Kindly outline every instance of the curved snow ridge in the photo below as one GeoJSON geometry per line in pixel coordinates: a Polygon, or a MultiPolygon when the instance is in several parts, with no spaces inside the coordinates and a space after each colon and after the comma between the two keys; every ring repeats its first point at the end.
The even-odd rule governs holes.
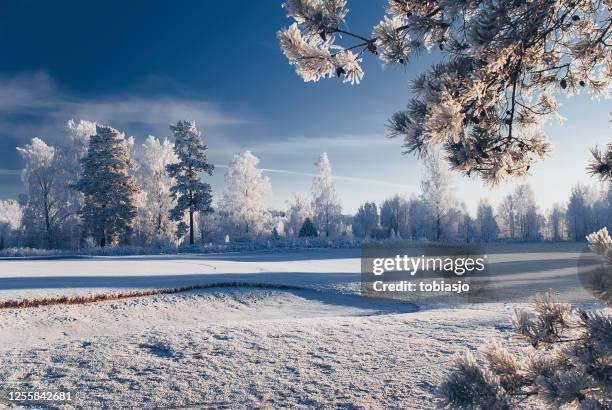
{"type": "Polygon", "coordinates": [[[262,288],[282,290],[307,290],[310,288],[292,285],[269,283],[237,282],[215,282],[210,283],[170,288],[164,288],[148,289],[132,291],[120,291],[103,293],[80,295],[51,297],[31,298],[27,298],[16,300],[10,300],[0,301],[0,309],[13,309],[32,308],[56,305],[76,305],[141,297],[173,294],[204,289],[230,287],[258,288],[262,288]]]}

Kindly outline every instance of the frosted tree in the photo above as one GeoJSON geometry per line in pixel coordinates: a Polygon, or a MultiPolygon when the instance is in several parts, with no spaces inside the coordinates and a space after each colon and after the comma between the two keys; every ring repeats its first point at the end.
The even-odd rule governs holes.
{"type": "Polygon", "coordinates": [[[139,189],[134,178],[129,174],[135,165],[129,154],[130,150],[128,141],[123,134],[112,127],[97,125],[95,134],[90,137],[87,153],[81,161],[82,165],[82,175],[75,187],[85,195],[85,204],[81,213],[83,218],[85,231],[94,238],[101,247],[118,243],[127,243],[130,239],[134,222],[137,215],[135,202],[139,189]]]}
{"type": "Polygon", "coordinates": [[[516,238],[516,230],[515,226],[516,218],[516,208],[513,195],[508,193],[502,200],[499,205],[497,213],[498,221],[498,225],[500,228],[500,232],[503,237],[512,239],[516,238]]]}
{"type": "Polygon", "coordinates": [[[96,133],[96,123],[91,121],[70,119],[66,124],[66,135],[58,149],[58,169],[61,174],[61,183],[65,192],[65,201],[64,206],[68,214],[69,214],[64,224],[63,235],[63,240],[68,247],[77,247],[83,238],[81,228],[80,212],[84,205],[84,198],[82,193],[73,187],[81,177],[82,173],[81,160],[86,155],[89,144],[90,137],[96,133]]]}
{"type": "Polygon", "coordinates": [[[359,237],[369,237],[374,235],[379,226],[380,219],[376,203],[372,202],[366,202],[359,207],[353,219],[352,228],[355,235],[359,237]]]}
{"type": "Polygon", "coordinates": [[[56,149],[48,145],[40,138],[33,138],[30,144],[16,149],[25,162],[25,167],[22,173],[22,180],[26,189],[27,200],[24,211],[24,220],[25,234],[30,243],[51,248],[57,245],[56,238],[60,227],[67,215],[61,178],[56,161],[56,149]]]}
{"type": "Polygon", "coordinates": [[[388,231],[389,235],[402,235],[407,230],[409,222],[409,213],[407,201],[406,199],[398,195],[394,195],[393,197],[385,199],[381,205],[380,210],[380,225],[388,231]]]}
{"type": "Polygon", "coordinates": [[[590,202],[589,198],[590,194],[585,186],[578,184],[572,189],[566,213],[566,221],[569,237],[575,241],[583,240],[590,233],[591,225],[590,221],[591,215],[590,202]]]}
{"type": "Polygon", "coordinates": [[[493,209],[489,202],[487,200],[481,199],[478,205],[476,219],[476,226],[478,233],[479,240],[483,242],[490,242],[496,240],[499,233],[499,228],[496,221],[493,209]]]}
{"type": "Polygon", "coordinates": [[[513,195],[514,203],[516,207],[515,222],[516,232],[519,240],[536,240],[541,239],[541,234],[540,229],[542,225],[542,216],[539,214],[537,205],[532,188],[526,184],[521,184],[515,188],[513,195]]]}
{"type": "Polygon", "coordinates": [[[306,218],[312,218],[312,209],[310,201],[303,195],[295,194],[287,201],[287,205],[286,220],[287,218],[286,228],[288,235],[298,236],[301,228],[306,218]]]}
{"type": "Polygon", "coordinates": [[[81,159],[86,155],[89,144],[89,140],[92,135],[96,134],[96,123],[91,121],[83,120],[76,121],[73,118],[66,123],[66,128],[67,138],[61,147],[62,166],[66,172],[66,177],[74,179],[75,183],[79,179],[82,172],[81,165],[81,159]]]}
{"type": "Polygon", "coordinates": [[[201,178],[202,172],[212,176],[214,166],[207,161],[207,148],[197,127],[195,121],[180,121],[175,125],[170,126],[175,138],[174,151],[178,159],[177,163],[168,164],[166,168],[168,175],[175,180],[175,184],[170,188],[171,195],[177,202],[171,213],[172,220],[179,222],[179,231],[183,231],[187,228],[183,220],[187,211],[188,215],[189,243],[193,246],[195,239],[194,214],[212,212],[211,204],[212,196],[210,184],[203,182],[201,178]]]}
{"type": "Polygon", "coordinates": [[[178,162],[178,158],[175,154],[173,144],[167,139],[161,141],[150,135],[141,146],[137,156],[139,165],[137,176],[142,190],[146,195],[139,211],[140,216],[143,220],[143,224],[146,228],[147,236],[159,239],[170,239],[174,234],[174,225],[170,218],[170,211],[176,206],[176,202],[172,197],[170,190],[174,183],[173,179],[168,175],[167,166],[178,162]]]}
{"type": "Polygon", "coordinates": [[[526,184],[522,184],[517,186],[513,192],[504,197],[500,204],[497,212],[500,230],[504,237],[512,239],[529,240],[537,240],[541,239],[541,229],[544,225],[544,217],[540,214],[537,206],[532,188],[526,184]]]}
{"type": "Polygon", "coordinates": [[[337,76],[354,85],[363,78],[362,59],[367,54],[376,56],[386,65],[406,65],[424,50],[439,48],[443,59],[412,81],[412,97],[405,110],[392,115],[389,127],[391,136],[403,136],[405,152],[423,153],[430,145],[442,145],[455,169],[467,174],[477,174],[489,183],[496,184],[507,178],[525,175],[534,161],[547,156],[551,148],[540,126],[557,111],[557,94],[576,94],[581,87],[599,95],[608,92],[612,78],[612,49],[610,41],[612,34],[609,2],[544,1],[499,3],[483,0],[469,2],[429,0],[387,0],[385,17],[366,35],[347,30],[347,0],[291,0],[284,3],[287,15],[295,22],[277,33],[280,45],[289,62],[305,81],[317,81],[323,78],[337,76]]]}
{"type": "Polygon", "coordinates": [[[22,218],[22,209],[17,200],[0,200],[0,249],[7,247],[16,245],[19,230],[21,226],[22,218]]]}
{"type": "Polygon", "coordinates": [[[450,224],[451,234],[450,236],[452,241],[467,243],[473,242],[477,235],[477,228],[474,220],[469,213],[465,203],[461,203],[459,207],[452,208],[450,214],[450,224]]]}
{"type": "Polygon", "coordinates": [[[450,177],[441,158],[438,153],[430,152],[425,157],[425,165],[423,178],[421,182],[421,197],[426,205],[431,217],[431,239],[438,241],[444,240],[445,221],[447,220],[449,211],[453,206],[455,201],[451,192],[450,177]]]}
{"type": "Polygon", "coordinates": [[[319,172],[314,178],[312,186],[312,194],[313,222],[320,234],[328,237],[336,234],[340,221],[341,209],[336,193],[332,177],[332,171],[331,164],[326,152],[323,152],[315,164],[319,172]]]}
{"type": "Polygon", "coordinates": [[[248,150],[234,156],[225,175],[226,190],[221,200],[221,207],[227,214],[237,231],[256,235],[262,232],[268,212],[268,202],[271,195],[271,185],[270,181],[257,166],[260,160],[248,150]]]}
{"type": "Polygon", "coordinates": [[[563,206],[555,203],[549,213],[548,218],[549,234],[549,238],[553,241],[559,241],[564,239],[566,230],[565,217],[566,212],[563,206]]]}

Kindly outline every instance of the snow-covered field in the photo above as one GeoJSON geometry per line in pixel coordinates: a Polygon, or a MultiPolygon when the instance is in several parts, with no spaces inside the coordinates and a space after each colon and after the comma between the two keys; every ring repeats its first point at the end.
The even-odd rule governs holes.
{"type": "Polygon", "coordinates": [[[85,408],[142,408],[211,407],[244,408],[261,407],[432,408],[435,388],[452,363],[453,355],[465,349],[475,349],[491,337],[504,339],[511,345],[517,344],[506,318],[534,292],[555,289],[563,299],[582,304],[596,303],[581,287],[575,272],[583,245],[520,244],[491,248],[489,266],[504,293],[513,292],[524,299],[483,304],[453,305],[423,303],[417,304],[386,301],[370,302],[360,298],[360,251],[356,249],[307,250],[283,253],[75,258],[71,259],[0,260],[0,300],[42,296],[67,295],[231,282],[266,284],[270,287],[220,287],[167,295],[143,297],[79,305],[0,310],[0,380],[23,389],[73,389],[79,393],[78,405],[85,408]],[[274,285],[288,285],[296,288],[277,289],[274,285]]]}

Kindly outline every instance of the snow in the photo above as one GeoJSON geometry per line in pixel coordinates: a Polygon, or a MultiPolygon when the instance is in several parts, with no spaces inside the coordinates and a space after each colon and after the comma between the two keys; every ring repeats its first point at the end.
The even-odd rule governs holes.
{"type": "MultiPolygon", "coordinates": [[[[188,292],[79,305],[0,310],[0,379],[23,388],[77,389],[82,406],[114,408],[137,405],[142,408],[170,406],[205,406],[207,402],[230,407],[276,407],[431,408],[435,389],[452,362],[453,355],[467,349],[474,350],[489,338],[500,338],[512,347],[518,344],[509,325],[508,314],[525,303],[491,303],[454,306],[447,304],[413,304],[390,301],[368,302],[359,296],[360,251],[356,249],[332,249],[271,253],[113,257],[37,260],[0,260],[0,299],[98,292],[126,289],[169,287],[218,282],[268,283],[270,288],[220,287],[188,292]],[[279,284],[300,287],[293,289],[274,289],[279,284]]],[[[504,282],[537,290],[555,286],[564,297],[583,304],[595,303],[575,279],[577,257],[581,256],[582,246],[517,245],[506,250],[496,249],[490,256],[504,282]]]]}

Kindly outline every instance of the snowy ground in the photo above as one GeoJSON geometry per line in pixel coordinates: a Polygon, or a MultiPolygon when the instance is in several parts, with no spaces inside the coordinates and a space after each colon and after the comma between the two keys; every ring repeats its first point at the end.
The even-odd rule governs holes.
{"type": "MultiPolygon", "coordinates": [[[[466,349],[475,349],[489,338],[500,338],[516,346],[507,318],[512,310],[523,305],[523,300],[459,306],[427,303],[367,302],[359,296],[360,250],[339,249],[237,255],[118,257],[0,261],[0,300],[145,288],[173,287],[204,283],[235,282],[271,284],[270,288],[222,287],[169,295],[136,298],[82,305],[0,310],[0,381],[24,389],[73,389],[78,391],[79,407],[92,408],[262,407],[431,408],[435,387],[448,369],[454,354],[466,349]],[[301,289],[273,289],[278,284],[297,286],[301,289]]],[[[554,288],[563,298],[582,305],[595,303],[576,278],[576,265],[583,249],[580,245],[515,245],[491,250],[490,265],[504,292],[526,297],[533,292],[554,288]]]]}

